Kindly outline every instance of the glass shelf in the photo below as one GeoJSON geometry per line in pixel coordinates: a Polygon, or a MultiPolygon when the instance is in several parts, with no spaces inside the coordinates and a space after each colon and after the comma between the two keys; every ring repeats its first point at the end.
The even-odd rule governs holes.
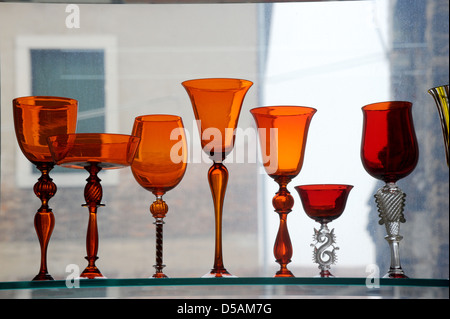
{"type": "Polygon", "coordinates": [[[307,278],[303,277],[289,278],[244,277],[240,278],[169,278],[163,279],[143,278],[109,279],[84,279],[73,281],[60,280],[39,282],[30,281],[0,282],[0,298],[35,298],[39,299],[50,298],[137,298],[170,299],[186,298],[201,299],[270,298],[274,299],[299,298],[434,298],[442,299],[448,298],[449,279],[397,279],[375,278],[375,281],[365,278],[307,278]]]}
{"type": "MultiPolygon", "coordinates": [[[[246,277],[242,278],[167,278],[163,279],[145,278],[119,279],[83,279],[79,280],[79,288],[111,287],[121,287],[156,286],[203,286],[242,285],[287,285],[336,286],[366,286],[366,278],[301,278],[303,277],[289,278],[253,277],[246,277]]],[[[449,279],[395,279],[379,278],[379,283],[380,287],[398,286],[409,287],[449,287],[449,279]]],[[[56,280],[52,281],[32,281],[0,282],[0,290],[21,289],[38,289],[67,288],[65,280],[56,280]]]]}

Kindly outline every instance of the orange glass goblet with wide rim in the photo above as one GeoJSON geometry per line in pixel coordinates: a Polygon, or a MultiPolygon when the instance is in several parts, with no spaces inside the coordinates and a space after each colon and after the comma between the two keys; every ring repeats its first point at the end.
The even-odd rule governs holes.
{"type": "Polygon", "coordinates": [[[319,230],[314,229],[313,244],[314,248],[313,259],[315,263],[319,264],[320,273],[320,277],[334,277],[330,272],[331,265],[336,263],[337,258],[335,250],[340,249],[335,246],[336,242],[334,229],[328,230],[328,223],[336,219],[342,215],[346,205],[348,196],[354,185],[334,184],[317,184],[315,185],[303,185],[295,187],[301,199],[304,210],[307,215],[321,225],[319,230]]]}
{"type": "Polygon", "coordinates": [[[55,164],[50,152],[47,142],[47,137],[55,134],[72,133],[76,131],[78,102],[73,99],[64,97],[44,96],[30,96],[26,97],[18,97],[13,100],[13,114],[16,137],[20,148],[27,159],[34,164],[41,173],[41,175],[34,187],[34,193],[41,201],[41,206],[35,215],[34,224],[40,244],[41,254],[41,260],[39,273],[32,279],[37,281],[44,280],[53,280],[52,276],[48,273],[47,262],[47,250],[49,242],[55,223],[55,219],[52,210],[49,206],[49,200],[55,195],[57,188],[49,174],[55,164]]]}
{"type": "Polygon", "coordinates": [[[412,103],[405,101],[386,101],[367,105],[362,107],[363,115],[363,127],[361,147],[361,158],[363,166],[368,173],[375,178],[384,181],[385,185],[377,190],[375,197],[380,219],[379,224],[385,224],[387,234],[385,238],[389,243],[391,254],[391,261],[390,268],[385,277],[390,278],[407,278],[400,264],[399,247],[400,240],[404,237],[400,236],[400,224],[406,221],[403,214],[406,194],[398,186],[396,182],[410,174],[416,167],[419,155],[419,150],[414,128],[412,113],[412,103]]]}
{"type": "Polygon", "coordinates": [[[293,252],[290,238],[287,226],[287,215],[291,211],[294,204],[294,200],[287,188],[288,183],[300,173],[303,163],[308,131],[312,117],[316,113],[316,109],[310,107],[294,106],[268,106],[264,107],[255,108],[250,111],[253,116],[256,123],[261,149],[263,164],[267,174],[275,180],[279,184],[279,189],[272,201],[275,211],[279,214],[280,222],[279,227],[274,246],[274,254],[276,262],[280,264],[280,270],[276,272],[275,277],[294,277],[291,271],[287,269],[287,264],[291,262],[293,252]]]}
{"type": "Polygon", "coordinates": [[[205,79],[195,79],[182,82],[190,98],[200,135],[202,148],[205,153],[209,156],[213,163],[208,172],[208,179],[213,199],[215,214],[215,252],[213,269],[203,277],[228,277],[233,276],[226,269],[223,262],[222,247],[222,223],[223,205],[228,179],[228,171],[222,162],[233,148],[235,139],[235,132],[244,98],[249,89],[254,84],[250,81],[241,79],[223,78],[209,78],[205,79]]]}
{"type": "Polygon", "coordinates": [[[80,133],[76,134],[64,134],[48,137],[48,144],[52,155],[56,163],[63,167],[78,169],[85,169],[89,174],[84,191],[84,196],[86,203],[82,205],[88,208],[89,213],[89,217],[86,240],[86,245],[88,265],[80,275],[80,278],[92,279],[101,278],[106,278],[101,272],[95,264],[97,257],[99,243],[99,239],[97,221],[97,208],[105,205],[101,203],[103,192],[101,181],[97,174],[103,169],[115,169],[130,166],[132,162],[139,143],[139,138],[133,136],[121,134],[93,133],[80,133]]]}
{"type": "Polygon", "coordinates": [[[132,134],[140,138],[140,143],[131,168],[133,174],[137,182],[145,189],[151,192],[156,196],[156,200],[150,205],[150,211],[155,219],[156,233],[156,263],[154,266],[156,271],[152,278],[167,278],[163,271],[164,266],[163,261],[163,220],[168,211],[168,206],[162,197],[165,193],[178,185],[184,176],[187,165],[187,146],[184,126],[181,117],[173,115],[143,115],[135,118],[132,134]]]}

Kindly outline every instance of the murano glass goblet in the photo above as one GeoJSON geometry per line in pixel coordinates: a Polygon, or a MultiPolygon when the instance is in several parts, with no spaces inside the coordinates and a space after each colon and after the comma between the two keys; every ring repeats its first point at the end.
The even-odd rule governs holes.
{"type": "Polygon", "coordinates": [[[27,159],[34,164],[41,173],[41,175],[34,187],[34,193],[41,201],[41,206],[35,215],[34,222],[35,229],[39,240],[41,252],[41,260],[39,273],[35,276],[33,280],[53,280],[52,276],[48,273],[47,262],[47,250],[49,242],[55,223],[55,219],[52,210],[49,206],[49,200],[55,195],[57,188],[49,174],[55,164],[50,152],[47,142],[47,137],[51,135],[58,134],[74,133],[76,129],[77,119],[77,110],[78,102],[73,99],[61,97],[45,96],[30,96],[28,97],[20,97],[13,100],[13,113],[16,137],[21,150],[27,159]]]}
{"type": "Polygon", "coordinates": [[[384,181],[385,185],[378,190],[374,196],[377,204],[380,219],[379,224],[385,225],[387,233],[386,239],[389,243],[391,254],[390,268],[385,277],[390,278],[407,278],[401,266],[399,252],[399,243],[402,238],[399,233],[400,229],[400,223],[406,222],[403,214],[406,194],[399,188],[396,182],[410,174],[417,165],[419,153],[418,145],[414,128],[412,114],[412,103],[405,101],[389,101],[370,104],[363,107],[363,130],[361,148],[361,157],[363,166],[368,173],[375,178],[384,181]]]}
{"type": "Polygon", "coordinates": [[[80,275],[80,278],[94,279],[97,278],[106,278],[100,271],[95,264],[97,257],[99,243],[99,239],[97,223],[97,208],[105,205],[101,203],[103,192],[101,181],[97,174],[103,169],[115,169],[130,166],[132,162],[139,143],[139,138],[133,136],[120,134],[90,133],[80,133],[76,134],[65,134],[48,137],[48,141],[51,152],[56,164],[64,167],[78,169],[85,169],[89,174],[84,190],[84,196],[86,203],[81,206],[88,207],[89,217],[86,240],[86,244],[87,256],[84,258],[88,261],[88,265],[80,275]]]}
{"type": "Polygon", "coordinates": [[[227,277],[232,276],[226,269],[223,262],[222,247],[222,223],[223,205],[228,179],[228,171],[222,162],[232,150],[234,146],[235,136],[235,132],[244,98],[249,89],[253,84],[251,81],[239,79],[217,78],[199,79],[186,81],[182,83],[190,98],[200,134],[202,149],[209,156],[213,163],[208,172],[208,179],[213,199],[215,214],[215,253],[213,269],[203,277],[227,277]]]}
{"type": "Polygon", "coordinates": [[[310,125],[311,120],[316,111],[314,108],[297,106],[269,106],[265,107],[254,108],[250,111],[253,116],[257,126],[263,162],[266,173],[278,183],[279,189],[272,201],[275,211],[279,214],[280,222],[274,246],[274,255],[278,264],[280,264],[280,269],[276,272],[275,277],[294,277],[291,271],[287,269],[287,264],[290,263],[293,253],[292,246],[287,226],[287,215],[291,211],[294,204],[294,200],[287,188],[289,182],[298,175],[303,165],[308,130],[310,125]]]}
{"type": "Polygon", "coordinates": [[[151,192],[156,196],[156,200],[150,205],[150,211],[155,219],[156,233],[156,263],[154,266],[156,271],[152,278],[168,278],[163,272],[164,265],[163,262],[163,229],[164,219],[168,211],[168,206],[162,197],[165,193],[178,185],[184,176],[187,165],[187,147],[185,133],[183,123],[181,117],[173,115],[146,115],[136,117],[132,131],[132,135],[139,137],[141,140],[131,168],[133,174],[137,182],[145,189],[151,192]]]}
{"type": "Polygon", "coordinates": [[[304,210],[307,215],[321,225],[319,230],[314,229],[314,233],[313,237],[314,243],[310,245],[314,247],[313,258],[314,262],[319,264],[320,273],[320,277],[334,277],[330,272],[331,265],[336,263],[337,256],[335,251],[339,249],[336,245],[336,237],[334,233],[334,229],[329,230],[328,223],[340,217],[344,211],[349,193],[353,187],[352,185],[328,184],[319,184],[315,185],[303,185],[295,187],[301,199],[304,210]]]}
{"type": "Polygon", "coordinates": [[[445,150],[447,165],[449,165],[449,104],[448,100],[449,92],[449,85],[444,85],[429,89],[428,92],[433,97],[437,107],[442,129],[444,141],[445,150]]]}

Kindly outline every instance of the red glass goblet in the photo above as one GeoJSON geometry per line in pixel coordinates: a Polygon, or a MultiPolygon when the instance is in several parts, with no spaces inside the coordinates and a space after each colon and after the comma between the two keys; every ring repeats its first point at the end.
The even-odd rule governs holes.
{"type": "Polygon", "coordinates": [[[86,203],[82,205],[88,208],[89,214],[89,218],[86,241],[87,257],[88,265],[80,275],[80,278],[94,279],[97,278],[105,278],[95,264],[97,257],[99,240],[97,222],[97,208],[105,205],[101,203],[103,192],[100,179],[97,174],[103,169],[115,169],[130,166],[132,162],[139,143],[139,138],[134,136],[119,134],[91,133],[79,133],[77,134],[65,134],[48,137],[48,142],[52,155],[56,163],[63,167],[78,169],[84,169],[89,172],[89,177],[86,179],[87,183],[84,190],[84,195],[86,203]]]}
{"type": "Polygon", "coordinates": [[[350,191],[353,187],[352,185],[319,184],[317,185],[304,185],[295,187],[301,199],[304,210],[307,215],[321,225],[319,230],[314,229],[314,243],[310,246],[314,246],[313,260],[319,265],[320,273],[320,277],[334,277],[330,272],[330,266],[336,263],[337,258],[335,250],[340,249],[335,246],[336,242],[334,230],[329,230],[327,224],[341,216],[345,208],[348,196],[350,191]]]}
{"type": "Polygon", "coordinates": [[[208,172],[208,179],[213,199],[215,214],[215,253],[213,269],[203,277],[227,277],[232,276],[226,269],[223,262],[222,249],[222,223],[223,205],[228,179],[228,170],[222,163],[230,151],[234,148],[235,132],[244,98],[248,90],[254,84],[250,81],[238,79],[216,78],[210,79],[199,79],[186,81],[182,83],[190,98],[200,134],[202,149],[211,159],[213,163],[208,172]]]}
{"type": "Polygon", "coordinates": [[[47,250],[49,242],[55,223],[54,214],[48,204],[49,200],[55,195],[57,188],[49,174],[55,164],[50,152],[47,142],[47,137],[51,135],[58,134],[74,133],[76,129],[77,119],[77,108],[78,102],[73,99],[61,97],[43,96],[31,96],[29,97],[20,97],[13,100],[13,111],[15,131],[19,146],[26,158],[36,166],[41,173],[41,175],[34,187],[34,193],[41,201],[41,206],[35,215],[34,222],[35,229],[39,240],[41,252],[41,260],[39,273],[32,279],[37,281],[44,280],[53,280],[52,276],[48,273],[47,264],[47,250]]]}
{"type": "Polygon", "coordinates": [[[250,110],[257,125],[264,167],[267,174],[275,180],[279,186],[279,190],[274,197],[272,201],[275,211],[279,214],[280,222],[278,231],[274,247],[274,254],[276,262],[280,264],[280,270],[276,273],[275,277],[294,277],[291,271],[287,269],[287,264],[291,262],[293,252],[287,225],[287,215],[291,211],[294,204],[294,200],[287,188],[287,186],[291,179],[298,175],[302,167],[309,126],[316,109],[308,107],[292,106],[271,106],[256,108],[250,110]]]}
{"type": "Polygon", "coordinates": [[[184,176],[187,165],[187,147],[185,133],[183,123],[181,117],[172,115],[146,115],[136,117],[132,131],[132,135],[139,137],[141,140],[131,168],[133,174],[137,182],[145,189],[151,192],[156,196],[156,200],[150,205],[150,211],[155,219],[156,233],[156,263],[154,266],[156,271],[152,278],[168,278],[163,272],[164,265],[163,262],[163,220],[168,211],[168,206],[162,198],[165,193],[178,185],[184,176]]]}
{"type": "Polygon", "coordinates": [[[412,103],[404,101],[391,101],[371,104],[363,107],[363,130],[361,148],[361,160],[366,171],[375,178],[384,181],[385,185],[376,192],[375,196],[380,218],[379,225],[385,224],[387,234],[385,238],[389,244],[391,252],[391,261],[390,268],[385,277],[390,278],[407,278],[400,264],[399,249],[399,243],[402,238],[399,233],[401,223],[406,222],[403,214],[406,194],[395,184],[398,180],[407,176],[414,170],[418,161],[419,151],[412,118],[412,103]]]}

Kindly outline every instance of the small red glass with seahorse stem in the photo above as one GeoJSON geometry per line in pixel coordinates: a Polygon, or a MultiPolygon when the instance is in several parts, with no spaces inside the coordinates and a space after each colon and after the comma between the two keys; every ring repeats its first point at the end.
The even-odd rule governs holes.
{"type": "Polygon", "coordinates": [[[58,189],[49,174],[55,164],[50,152],[47,142],[47,137],[54,134],[73,133],[76,131],[78,100],[64,97],[46,96],[29,96],[27,97],[18,97],[13,100],[13,111],[15,131],[18,143],[22,152],[28,160],[34,164],[41,173],[41,175],[33,189],[35,194],[41,201],[41,206],[35,215],[34,222],[35,229],[39,240],[41,252],[41,261],[39,273],[33,279],[34,281],[53,280],[53,277],[48,273],[47,262],[47,249],[55,223],[55,218],[52,210],[49,206],[49,201],[55,194],[58,189]]]}
{"type": "Polygon", "coordinates": [[[143,188],[151,192],[156,196],[156,200],[150,205],[150,210],[155,220],[156,232],[156,263],[154,266],[156,270],[152,278],[167,278],[163,271],[164,266],[163,261],[163,231],[164,219],[168,211],[168,206],[162,197],[165,193],[174,188],[180,183],[185,173],[187,165],[187,145],[183,122],[181,117],[174,115],[165,115],[155,114],[139,116],[135,118],[132,134],[140,138],[140,143],[133,162],[131,169],[135,179],[143,188]]]}
{"type": "Polygon", "coordinates": [[[101,203],[103,195],[101,180],[98,175],[101,170],[115,169],[130,166],[132,162],[139,143],[139,138],[133,136],[121,134],[93,133],[78,133],[76,134],[64,134],[52,136],[48,138],[48,144],[55,162],[60,166],[77,169],[85,169],[89,174],[84,190],[84,196],[86,203],[81,206],[88,207],[89,215],[88,226],[86,238],[86,248],[88,265],[80,275],[80,278],[93,279],[102,278],[106,278],[101,272],[95,263],[98,258],[97,256],[99,244],[99,239],[97,221],[97,208],[105,205],[101,203]]]}
{"type": "Polygon", "coordinates": [[[346,205],[348,196],[354,185],[334,184],[317,184],[315,185],[303,185],[295,187],[301,199],[304,210],[307,215],[321,225],[319,230],[314,229],[313,244],[314,250],[313,259],[315,263],[319,264],[320,273],[320,277],[333,277],[330,271],[330,266],[336,263],[337,258],[335,250],[340,249],[334,245],[336,242],[333,228],[330,232],[328,228],[328,223],[340,217],[344,210],[346,205]]]}
{"type": "Polygon", "coordinates": [[[385,185],[376,192],[375,197],[380,219],[379,224],[385,224],[387,234],[385,238],[389,244],[391,252],[391,261],[390,268],[385,277],[390,278],[407,278],[400,264],[399,243],[403,237],[399,235],[400,223],[406,222],[403,213],[406,194],[395,184],[398,180],[406,177],[414,170],[418,162],[419,150],[414,128],[412,113],[412,103],[407,101],[386,101],[367,105],[362,107],[363,115],[363,127],[361,147],[361,158],[363,166],[368,173],[375,178],[384,181],[385,185]]]}
{"type": "Polygon", "coordinates": [[[228,272],[224,265],[222,251],[222,225],[223,205],[228,179],[228,171],[223,162],[228,154],[233,150],[236,130],[244,98],[253,83],[247,80],[228,78],[207,78],[205,79],[195,79],[182,82],[183,86],[189,95],[200,134],[202,149],[209,156],[213,163],[208,172],[208,179],[213,200],[215,216],[215,252],[213,269],[202,277],[235,277],[228,272]]]}
{"type": "Polygon", "coordinates": [[[275,277],[293,277],[292,272],[287,268],[287,264],[291,262],[293,251],[291,242],[287,226],[287,216],[291,211],[294,204],[294,200],[287,188],[289,182],[298,175],[303,165],[307,136],[311,120],[317,109],[309,107],[295,106],[269,106],[256,108],[249,110],[253,116],[257,126],[262,155],[263,163],[266,173],[278,183],[279,189],[272,201],[275,211],[279,214],[280,222],[274,246],[274,255],[278,264],[280,264],[280,269],[276,272],[275,277]]]}

